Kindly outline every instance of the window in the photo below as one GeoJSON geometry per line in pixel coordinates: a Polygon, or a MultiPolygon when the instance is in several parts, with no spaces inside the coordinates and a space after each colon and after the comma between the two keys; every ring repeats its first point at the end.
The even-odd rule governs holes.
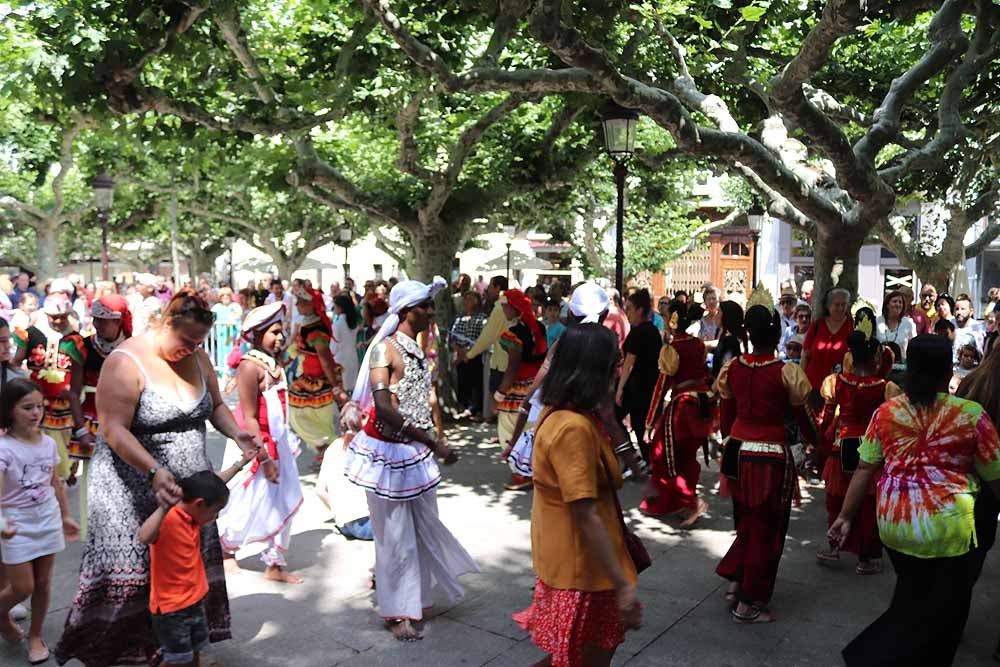
{"type": "Polygon", "coordinates": [[[725,245],[722,250],[721,255],[725,257],[749,257],[750,253],[749,246],[746,244],[738,242],[730,242],[725,245]]]}
{"type": "Polygon", "coordinates": [[[798,229],[792,229],[792,257],[808,257],[810,258],[814,256],[814,242],[806,233],[798,229]]]}

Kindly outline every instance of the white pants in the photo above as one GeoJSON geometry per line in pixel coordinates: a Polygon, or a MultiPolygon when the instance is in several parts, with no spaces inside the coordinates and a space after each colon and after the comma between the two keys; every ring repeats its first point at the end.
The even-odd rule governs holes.
{"type": "Polygon", "coordinates": [[[380,615],[384,618],[406,618],[420,621],[424,609],[433,605],[432,587],[436,584],[441,587],[450,601],[454,602],[462,597],[463,591],[457,580],[459,575],[481,571],[473,559],[438,518],[436,491],[432,489],[413,499],[404,501],[387,500],[370,492],[366,493],[373,528],[376,556],[376,598],[380,615]]]}
{"type": "Polygon", "coordinates": [[[287,564],[284,555],[287,550],[290,543],[291,531],[291,521],[288,521],[280,532],[268,540],[268,547],[261,554],[261,559],[267,567],[286,567],[287,564]]]}

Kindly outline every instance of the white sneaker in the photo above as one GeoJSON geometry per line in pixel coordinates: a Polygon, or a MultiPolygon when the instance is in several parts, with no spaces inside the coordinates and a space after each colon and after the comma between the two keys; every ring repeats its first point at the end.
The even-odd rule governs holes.
{"type": "Polygon", "coordinates": [[[11,609],[9,614],[12,620],[17,621],[24,620],[29,617],[29,613],[26,607],[22,604],[17,604],[11,609]]]}

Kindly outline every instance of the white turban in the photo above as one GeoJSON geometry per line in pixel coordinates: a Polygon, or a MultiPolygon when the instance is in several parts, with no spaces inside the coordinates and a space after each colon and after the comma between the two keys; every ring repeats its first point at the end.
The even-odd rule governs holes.
{"type": "Polygon", "coordinates": [[[49,294],[62,292],[71,298],[74,293],[74,288],[72,283],[66,278],[54,278],[49,285],[49,294]]]}
{"type": "Polygon", "coordinates": [[[430,285],[414,280],[403,281],[396,284],[389,293],[389,309],[385,320],[370,344],[360,367],[359,373],[352,397],[362,411],[366,412],[372,404],[372,395],[370,387],[370,358],[372,350],[386,338],[396,332],[400,321],[399,314],[401,310],[415,306],[433,297],[448,284],[445,279],[436,275],[430,285]]]}
{"type": "Polygon", "coordinates": [[[265,330],[277,322],[283,322],[286,315],[286,307],[283,301],[276,301],[270,304],[252,309],[246,316],[241,327],[241,337],[245,340],[252,343],[256,331],[261,330],[265,330]]]}
{"type": "Polygon", "coordinates": [[[601,315],[609,309],[610,301],[606,291],[593,281],[588,281],[575,288],[568,305],[569,310],[574,316],[583,318],[582,323],[598,323],[601,315]]]}

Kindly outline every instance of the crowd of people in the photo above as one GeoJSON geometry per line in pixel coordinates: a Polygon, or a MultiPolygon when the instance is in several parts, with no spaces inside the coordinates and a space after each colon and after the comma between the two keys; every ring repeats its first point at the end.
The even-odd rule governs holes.
{"type": "Polygon", "coordinates": [[[828,566],[853,553],[859,576],[879,575],[887,553],[898,580],[890,609],[843,650],[848,665],[950,664],[964,629],[974,585],[995,537],[1000,494],[1000,443],[993,422],[998,416],[995,289],[979,321],[968,294],[954,298],[925,283],[918,294],[888,292],[880,313],[842,287],[814,296],[811,283],[782,282],[777,298],[764,288],[726,293],[713,285],[654,298],[644,287],[620,293],[592,282],[513,287],[504,277],[390,281],[332,283],[324,293],[303,279],[248,284],[245,288],[176,285],[166,276],[137,275],[133,285],[81,285],[61,277],[36,286],[25,271],[0,284],[0,637],[26,643],[32,665],[50,658],[41,635],[56,555],[68,540],[85,540],[77,592],[54,657],[95,666],[161,660],[174,665],[195,664],[206,645],[232,636],[224,573],[237,569],[237,551],[259,544],[266,578],[293,586],[303,579],[286,567],[292,524],[304,498],[296,461],[302,444],[310,450],[324,501],[346,484],[366,500],[377,610],[398,640],[415,641],[434,585],[454,600],[463,594],[457,578],[480,568],[437,514],[440,467],[460,459],[446,438],[440,388],[454,387],[458,406],[451,419],[495,422],[498,451],[511,470],[505,486],[512,493],[532,490],[532,559],[537,578],[531,607],[513,616],[555,665],[604,665],[643,614],[635,586],[650,557],[624,520],[616,492],[628,478],[644,484],[639,512],[691,529],[709,508],[698,487],[704,463],[718,462],[720,493],[732,501],[736,539],[717,567],[735,624],[777,621],[771,605],[790,515],[802,479],[825,486],[827,518],[817,562],[828,566]],[[222,470],[214,472],[205,447],[207,422],[228,439],[222,470]],[[70,513],[65,487],[80,489],[80,516],[70,513]],[[26,636],[18,625],[30,597],[32,622],[26,636]]]}

